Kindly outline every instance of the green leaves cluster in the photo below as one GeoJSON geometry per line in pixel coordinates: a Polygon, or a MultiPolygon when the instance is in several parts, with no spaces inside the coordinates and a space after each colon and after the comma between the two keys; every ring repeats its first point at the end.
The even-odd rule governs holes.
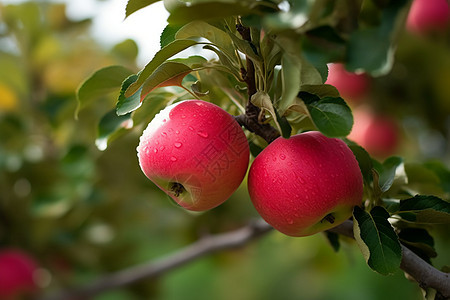
{"type": "MultiPolygon", "coordinates": [[[[298,0],[278,1],[223,0],[219,1],[197,0],[185,1],[163,0],[165,7],[170,12],[169,23],[160,36],[161,48],[142,70],[136,72],[116,66],[105,68],[95,73],[82,84],[78,91],[79,109],[83,108],[97,96],[114,89],[118,95],[115,110],[108,111],[100,122],[98,144],[104,150],[108,142],[126,130],[150,120],[159,109],[172,102],[194,97],[219,104],[231,113],[243,112],[248,101],[261,109],[260,119],[270,123],[285,137],[306,130],[318,130],[330,137],[343,138],[349,134],[354,123],[351,109],[333,86],[325,84],[328,73],[327,63],[344,62],[348,70],[361,70],[375,76],[386,74],[391,68],[399,30],[404,22],[408,1],[313,1],[298,0]],[[186,49],[195,49],[198,55],[181,58],[186,49]],[[252,82],[254,91],[250,89],[248,72],[254,72],[252,82]]],[[[435,163],[423,166],[406,163],[399,157],[391,157],[381,163],[371,158],[364,149],[349,142],[362,170],[365,187],[365,206],[355,208],[353,217],[355,237],[368,264],[374,270],[385,275],[394,273],[399,267],[402,257],[402,243],[428,261],[436,255],[433,239],[424,225],[450,222],[450,204],[443,199],[448,198],[450,174],[444,166],[435,163]]],[[[138,10],[159,1],[128,0],[126,17],[138,10]]],[[[256,153],[264,146],[256,139],[249,143],[256,153]]]]}
{"type": "MultiPolygon", "coordinates": [[[[450,174],[448,170],[439,174],[430,167],[421,167],[422,176],[421,180],[428,180],[426,189],[417,184],[417,166],[406,163],[399,157],[391,157],[380,163],[374,160],[359,146],[350,145],[358,160],[365,180],[365,196],[367,200],[363,208],[356,207],[353,214],[354,220],[354,230],[355,238],[369,266],[375,271],[384,275],[392,274],[397,271],[400,266],[402,255],[401,243],[409,248],[429,263],[437,254],[434,248],[434,241],[428,230],[430,225],[450,224],[450,203],[442,199],[449,196],[446,187],[446,177],[450,174]],[[433,189],[434,195],[420,193],[426,193],[433,189]]],[[[439,170],[443,171],[443,165],[439,165],[439,170]]],[[[437,162],[431,165],[436,166],[437,162]]]]}
{"type": "MultiPolygon", "coordinates": [[[[161,88],[173,86],[183,89],[172,94],[171,102],[188,97],[195,97],[222,104],[232,101],[241,112],[249,98],[245,87],[247,63],[251,62],[255,69],[255,84],[258,95],[253,103],[262,109],[263,119],[272,123],[285,137],[296,131],[316,129],[331,137],[343,137],[350,133],[353,122],[351,111],[334,87],[323,84],[327,77],[327,63],[344,60],[351,69],[362,69],[368,72],[380,73],[379,69],[371,68],[372,64],[387,69],[382,63],[395,45],[394,39],[388,38],[388,48],[377,49],[372,57],[360,57],[361,40],[372,40],[372,35],[359,31],[366,30],[376,30],[383,40],[391,34],[405,5],[404,1],[384,7],[362,8],[355,3],[350,4],[331,1],[248,1],[228,0],[219,2],[202,0],[182,1],[164,0],[164,5],[170,13],[167,26],[160,36],[161,48],[147,65],[139,72],[121,70],[129,75],[109,73],[107,68],[96,73],[81,86],[78,95],[80,109],[91,100],[83,94],[103,94],[100,85],[102,80],[120,90],[116,111],[118,116],[131,114],[140,107],[146,97],[160,94],[161,88]],[[201,48],[215,58],[207,59],[198,55],[182,59],[173,57],[192,47],[201,48]],[[363,17],[357,17],[360,10],[378,10],[382,18],[369,26],[363,17]],[[282,132],[280,122],[289,122],[292,126],[291,132],[282,132]],[[250,28],[247,37],[236,29],[240,27],[250,28]],[[201,84],[204,90],[200,93],[197,87],[201,84]],[[108,80],[111,75],[115,75],[114,80],[108,80]],[[116,83],[121,79],[121,87],[116,83]]],[[[125,16],[129,16],[133,13],[158,1],[129,0],[127,4],[125,16]]],[[[116,118],[117,126],[108,127],[120,130],[121,118],[116,118]]]]}

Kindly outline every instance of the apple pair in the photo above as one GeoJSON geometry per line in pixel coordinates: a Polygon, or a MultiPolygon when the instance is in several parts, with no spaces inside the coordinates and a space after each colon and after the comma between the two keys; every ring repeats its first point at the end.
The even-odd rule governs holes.
{"type": "MultiPolygon", "coordinates": [[[[326,137],[318,132],[307,132],[285,139],[281,137],[270,144],[256,157],[250,169],[248,179],[248,188],[252,202],[261,216],[276,229],[290,236],[305,236],[334,227],[350,217],[354,206],[361,204],[363,187],[361,173],[354,155],[342,140],[326,137]]],[[[194,211],[204,211],[220,205],[238,188],[245,176],[249,162],[249,149],[246,137],[242,129],[232,116],[214,104],[197,100],[186,100],[169,106],[156,115],[142,134],[137,150],[140,165],[145,175],[182,207],[194,211]]]]}

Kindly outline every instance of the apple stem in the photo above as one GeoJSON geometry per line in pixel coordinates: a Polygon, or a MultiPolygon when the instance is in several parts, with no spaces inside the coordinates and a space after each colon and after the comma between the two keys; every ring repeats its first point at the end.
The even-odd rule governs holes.
{"type": "Polygon", "coordinates": [[[327,214],[322,220],[323,221],[327,221],[332,224],[335,222],[335,218],[333,214],[331,213],[327,214]]]}
{"type": "Polygon", "coordinates": [[[172,182],[171,184],[170,182],[170,191],[172,191],[176,197],[179,197],[185,190],[184,186],[180,183],[176,182],[172,182]]]}

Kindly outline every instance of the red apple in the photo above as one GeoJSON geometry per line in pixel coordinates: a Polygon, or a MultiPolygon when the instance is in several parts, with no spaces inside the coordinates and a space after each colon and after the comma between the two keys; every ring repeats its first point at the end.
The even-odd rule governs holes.
{"type": "Polygon", "coordinates": [[[249,159],[249,146],[243,130],[230,114],[216,105],[208,102],[196,100],[186,100],[169,106],[162,110],[149,124],[141,136],[139,145],[137,149],[140,165],[145,175],[177,203],[188,210],[197,211],[207,210],[215,207],[226,201],[240,185],[247,171],[249,159]]]}
{"type": "Polygon", "coordinates": [[[279,231],[290,236],[307,236],[329,229],[342,223],[352,215],[353,207],[361,205],[363,193],[363,183],[362,174],[355,156],[349,148],[342,140],[335,138],[329,138],[318,132],[313,131],[295,135],[287,139],[280,137],[266,147],[255,159],[250,168],[248,179],[248,188],[251,199],[256,209],[263,219],[279,231]]]}
{"type": "Polygon", "coordinates": [[[328,64],[329,72],[328,77],[325,83],[332,85],[337,88],[342,97],[347,101],[351,103],[356,103],[360,101],[368,92],[370,83],[370,78],[365,74],[358,74],[346,71],[344,65],[340,63],[328,64]]]}
{"type": "Polygon", "coordinates": [[[0,299],[22,299],[23,295],[28,295],[34,292],[37,287],[33,276],[38,267],[35,261],[28,254],[16,249],[5,249],[0,251],[0,299]]]}
{"type": "Polygon", "coordinates": [[[412,32],[421,33],[425,33],[431,31],[437,30],[441,30],[445,29],[449,22],[450,18],[450,7],[448,1],[444,0],[414,0],[411,6],[408,16],[406,25],[407,29],[412,32]]]}
{"type": "Polygon", "coordinates": [[[354,124],[351,132],[347,137],[361,146],[371,155],[377,158],[385,158],[394,154],[398,147],[399,141],[400,139],[399,128],[395,120],[385,115],[372,113],[372,111],[366,108],[361,108],[353,110],[354,124]]]}

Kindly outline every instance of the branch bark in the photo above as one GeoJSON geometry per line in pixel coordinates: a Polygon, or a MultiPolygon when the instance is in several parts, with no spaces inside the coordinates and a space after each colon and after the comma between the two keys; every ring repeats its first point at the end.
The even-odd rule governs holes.
{"type": "MultiPolygon", "coordinates": [[[[36,299],[37,300],[85,299],[96,295],[102,292],[131,284],[138,281],[155,277],[183,265],[210,254],[221,251],[239,248],[244,246],[255,239],[263,236],[272,230],[272,227],[263,220],[257,220],[239,229],[230,232],[209,236],[201,239],[196,242],[181,249],[174,253],[167,256],[145,264],[136,266],[107,275],[83,286],[42,296],[36,299]]],[[[448,273],[441,272],[427,263],[406,247],[402,245],[403,256],[400,268],[416,280],[422,288],[432,288],[436,290],[442,299],[450,299],[450,278],[448,273]]],[[[349,220],[342,224],[328,231],[353,238],[353,222],[349,220]]]]}

